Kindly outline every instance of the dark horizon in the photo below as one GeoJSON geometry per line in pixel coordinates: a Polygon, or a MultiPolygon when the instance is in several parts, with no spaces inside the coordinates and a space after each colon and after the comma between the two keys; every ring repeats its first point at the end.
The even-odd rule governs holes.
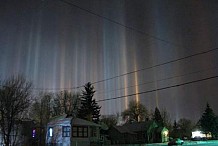
{"type": "Polygon", "coordinates": [[[100,0],[29,0],[9,1],[3,0],[0,8],[0,78],[4,79],[13,75],[22,74],[29,80],[33,82],[35,92],[46,91],[57,92],[64,89],[76,92],[83,88],[73,89],[75,87],[80,87],[89,82],[93,82],[96,90],[95,97],[101,107],[101,114],[115,114],[122,111],[127,108],[128,102],[133,99],[139,101],[146,106],[148,110],[154,110],[156,106],[160,109],[165,108],[170,113],[172,121],[176,119],[185,118],[191,119],[195,121],[199,119],[208,102],[216,114],[218,114],[217,98],[218,92],[218,81],[217,77],[218,73],[218,44],[217,40],[218,34],[218,1],[213,0],[209,1],[200,0],[196,1],[171,0],[167,1],[155,0],[138,1],[120,0],[100,0]]]}

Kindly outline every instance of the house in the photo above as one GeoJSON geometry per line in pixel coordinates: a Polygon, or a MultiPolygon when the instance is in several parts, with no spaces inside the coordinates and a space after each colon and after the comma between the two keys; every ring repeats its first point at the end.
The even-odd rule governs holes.
{"type": "MultiPolygon", "coordinates": [[[[16,121],[16,123],[12,129],[11,133],[10,134],[10,140],[12,144],[12,145],[21,146],[27,146],[32,145],[33,140],[32,135],[32,130],[34,126],[35,128],[35,124],[34,121],[33,121],[29,119],[24,119],[26,120],[16,121]]],[[[3,135],[1,131],[0,132],[0,145],[3,146],[4,144],[3,135]]]]}
{"type": "Polygon", "coordinates": [[[156,123],[153,121],[146,121],[142,122],[138,122],[128,123],[121,126],[114,126],[109,130],[109,134],[110,138],[112,144],[138,144],[154,142],[164,142],[168,140],[168,130],[164,127],[158,127],[156,123]]]}
{"type": "Polygon", "coordinates": [[[197,130],[192,132],[192,137],[191,135],[192,140],[196,140],[207,139],[212,139],[212,136],[210,131],[208,134],[206,134],[202,131],[197,130]]]}
{"type": "Polygon", "coordinates": [[[63,115],[54,118],[48,123],[47,128],[46,140],[46,144],[50,146],[51,145],[60,146],[58,145],[65,146],[92,146],[99,145],[101,141],[100,138],[100,131],[101,125],[92,122],[77,118],[73,118],[72,116],[63,115]]]}
{"type": "Polygon", "coordinates": [[[137,134],[131,131],[125,126],[114,126],[110,128],[108,134],[109,132],[109,139],[111,140],[111,144],[131,144],[135,143],[135,140],[137,136],[137,134]]]}
{"type": "Polygon", "coordinates": [[[169,140],[169,130],[165,127],[156,127],[154,131],[155,131],[154,134],[154,142],[162,143],[170,141],[169,140]]]}

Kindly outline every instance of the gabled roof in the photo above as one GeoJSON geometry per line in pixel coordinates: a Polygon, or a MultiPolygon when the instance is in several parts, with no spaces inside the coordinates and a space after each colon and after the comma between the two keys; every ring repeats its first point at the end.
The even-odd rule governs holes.
{"type": "Polygon", "coordinates": [[[155,126],[151,128],[155,128],[156,126],[155,127],[156,123],[153,121],[146,121],[144,122],[138,122],[128,123],[121,126],[114,126],[115,130],[116,129],[121,133],[129,133],[134,134],[138,132],[143,132],[144,130],[144,132],[150,129],[152,125],[153,126],[155,126]]]}
{"type": "Polygon", "coordinates": [[[124,126],[131,131],[135,132],[146,131],[148,131],[146,130],[150,128],[149,127],[155,122],[151,121],[146,121],[142,122],[137,122],[129,123],[122,125],[124,126]]]}
{"type": "Polygon", "coordinates": [[[101,125],[95,123],[90,121],[85,120],[78,118],[74,118],[71,116],[67,116],[69,115],[66,114],[62,115],[51,118],[50,123],[49,121],[48,125],[63,124],[67,122],[69,124],[72,120],[72,124],[74,125],[87,126],[92,126],[101,127],[101,125]]]}
{"type": "Polygon", "coordinates": [[[160,132],[159,133],[163,131],[167,131],[169,130],[165,127],[157,127],[156,130],[156,132],[160,132]]]}
{"type": "Polygon", "coordinates": [[[123,126],[114,126],[114,128],[118,130],[120,133],[124,133],[135,134],[134,132],[130,131],[127,127],[123,126]]]}
{"type": "Polygon", "coordinates": [[[49,121],[48,125],[58,124],[65,123],[67,121],[71,121],[72,117],[68,117],[67,114],[63,114],[65,115],[56,116],[50,119],[50,123],[49,121]]]}
{"type": "Polygon", "coordinates": [[[101,125],[95,123],[90,121],[85,120],[78,118],[76,118],[72,120],[72,124],[75,125],[86,126],[90,126],[101,127],[101,125]]]}
{"type": "Polygon", "coordinates": [[[58,121],[66,118],[67,116],[67,114],[63,114],[63,115],[56,116],[51,118],[50,121],[50,122],[53,121],[58,121]]]}

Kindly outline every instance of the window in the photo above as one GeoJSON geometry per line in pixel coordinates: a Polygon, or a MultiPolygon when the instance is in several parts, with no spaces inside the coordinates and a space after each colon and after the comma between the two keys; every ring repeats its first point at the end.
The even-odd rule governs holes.
{"type": "Polygon", "coordinates": [[[52,137],[53,135],[53,128],[51,126],[48,131],[49,133],[49,137],[52,137]]]}
{"type": "Polygon", "coordinates": [[[88,127],[84,126],[73,126],[72,136],[75,137],[88,137],[88,127]]]}
{"type": "Polygon", "coordinates": [[[93,137],[97,137],[97,131],[96,127],[92,127],[91,132],[91,136],[93,137]]]}
{"type": "Polygon", "coordinates": [[[88,137],[88,129],[89,128],[85,127],[83,129],[83,135],[84,137],[88,137]]]}
{"type": "Polygon", "coordinates": [[[62,136],[65,137],[70,137],[70,126],[63,126],[62,129],[62,136]]]}
{"type": "Polygon", "coordinates": [[[77,127],[74,126],[73,129],[72,133],[72,137],[77,137],[77,127]]]}
{"type": "Polygon", "coordinates": [[[32,131],[32,137],[35,138],[36,136],[36,131],[35,127],[32,131]]]}

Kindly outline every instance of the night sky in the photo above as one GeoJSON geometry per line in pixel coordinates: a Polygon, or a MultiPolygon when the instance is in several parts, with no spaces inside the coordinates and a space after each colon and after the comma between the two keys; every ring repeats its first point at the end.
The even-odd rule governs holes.
{"type": "Polygon", "coordinates": [[[25,76],[29,80],[33,82],[35,92],[48,91],[53,92],[57,92],[64,89],[75,92],[83,90],[80,88],[76,90],[72,88],[83,86],[87,82],[93,82],[96,90],[95,98],[102,107],[101,114],[115,114],[122,111],[127,108],[128,102],[133,99],[139,101],[146,106],[148,110],[153,110],[156,106],[160,109],[166,108],[170,115],[172,120],[177,120],[181,118],[188,118],[197,121],[206,106],[206,101],[210,104],[216,114],[218,114],[218,65],[218,0],[113,0],[15,0],[1,0],[0,9],[0,75],[1,79],[20,74],[25,76]],[[162,89],[166,87],[172,87],[170,88],[162,89]]]}

